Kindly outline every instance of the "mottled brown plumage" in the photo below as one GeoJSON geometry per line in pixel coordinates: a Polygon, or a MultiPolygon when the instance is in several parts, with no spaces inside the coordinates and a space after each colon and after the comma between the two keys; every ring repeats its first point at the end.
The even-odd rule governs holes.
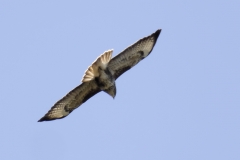
{"type": "Polygon", "coordinates": [[[57,102],[54,105],[45,115],[45,116],[40,119],[39,122],[43,121],[47,121],[64,118],[68,115],[75,109],[85,102],[90,98],[99,92],[103,91],[107,93],[114,98],[116,95],[116,89],[115,80],[125,72],[130,69],[150,54],[156,42],[161,31],[161,28],[154,33],[149,36],[143,38],[127,48],[123,51],[113,58],[111,58],[113,50],[109,50],[100,55],[86,71],[82,79],[82,83],[57,102]]]}

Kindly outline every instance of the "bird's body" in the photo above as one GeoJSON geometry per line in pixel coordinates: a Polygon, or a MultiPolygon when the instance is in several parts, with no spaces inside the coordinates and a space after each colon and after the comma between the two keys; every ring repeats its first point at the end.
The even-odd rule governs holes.
{"type": "Polygon", "coordinates": [[[64,118],[68,115],[75,109],[85,102],[90,98],[99,92],[103,91],[107,93],[114,98],[116,95],[116,86],[115,82],[118,77],[126,71],[133,67],[135,65],[150,54],[156,42],[161,30],[157,30],[156,32],[149,36],[141,39],[129,47],[113,58],[111,58],[113,50],[109,50],[100,55],[86,71],[82,79],[82,83],[57,102],[48,112],[45,116],[40,119],[39,122],[43,121],[47,121],[64,118]]]}
{"type": "Polygon", "coordinates": [[[101,90],[104,91],[114,98],[116,94],[116,89],[115,80],[113,76],[107,67],[105,70],[100,70],[99,73],[99,77],[96,77],[95,79],[96,83],[101,90]]]}

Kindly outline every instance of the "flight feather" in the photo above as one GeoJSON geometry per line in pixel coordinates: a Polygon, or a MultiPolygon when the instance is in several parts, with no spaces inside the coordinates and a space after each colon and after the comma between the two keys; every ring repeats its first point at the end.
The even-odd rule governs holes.
{"type": "Polygon", "coordinates": [[[53,105],[53,107],[37,122],[47,121],[64,118],[69,115],[72,111],[80,106],[90,98],[99,92],[104,90],[108,94],[114,98],[116,94],[116,89],[115,80],[125,72],[130,69],[150,54],[153,48],[156,43],[160,33],[161,33],[161,28],[154,33],[137,41],[137,42],[128,47],[116,56],[112,58],[113,50],[109,50],[100,55],[88,68],[85,73],[82,79],[82,83],[71,91],[65,96],[53,105]]]}
{"type": "Polygon", "coordinates": [[[111,59],[108,65],[108,66],[114,77],[116,79],[122,74],[134,66],[150,54],[154,46],[157,41],[159,35],[161,31],[160,29],[154,33],[149,36],[142,38],[132,45],[128,47],[116,56],[111,59]]]}

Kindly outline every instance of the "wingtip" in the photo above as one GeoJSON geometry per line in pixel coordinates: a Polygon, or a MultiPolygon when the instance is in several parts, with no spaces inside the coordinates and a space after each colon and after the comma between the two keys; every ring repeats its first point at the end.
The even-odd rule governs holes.
{"type": "Polygon", "coordinates": [[[67,116],[58,117],[57,119],[55,116],[55,118],[47,116],[46,114],[44,117],[43,117],[39,120],[37,121],[40,122],[47,121],[51,121],[59,119],[62,119],[66,117],[67,116]]]}
{"type": "Polygon", "coordinates": [[[163,30],[161,29],[159,29],[155,32],[158,33],[159,33],[163,30]]]}
{"type": "Polygon", "coordinates": [[[50,118],[46,116],[42,117],[39,121],[38,119],[38,122],[49,121],[56,120],[51,118],[50,118]]]}
{"type": "Polygon", "coordinates": [[[40,119],[37,121],[40,122],[47,121],[47,118],[45,116],[40,119]]]}
{"type": "Polygon", "coordinates": [[[158,38],[162,30],[163,29],[159,29],[154,33],[153,34],[156,40],[158,38]]]}

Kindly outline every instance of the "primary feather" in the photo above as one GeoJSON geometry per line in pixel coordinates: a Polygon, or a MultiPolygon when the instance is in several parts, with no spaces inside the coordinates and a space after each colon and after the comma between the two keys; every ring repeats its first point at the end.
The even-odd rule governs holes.
{"type": "Polygon", "coordinates": [[[90,98],[102,90],[114,98],[116,94],[116,88],[115,81],[118,77],[141,61],[143,59],[148,56],[151,52],[158,39],[161,29],[159,29],[154,33],[137,41],[137,42],[132,45],[128,47],[116,56],[111,59],[113,50],[108,50],[98,57],[86,71],[82,79],[82,83],[57,102],[54,105],[38,122],[54,120],[63,118],[67,116],[75,109],[85,102],[90,98]]]}

